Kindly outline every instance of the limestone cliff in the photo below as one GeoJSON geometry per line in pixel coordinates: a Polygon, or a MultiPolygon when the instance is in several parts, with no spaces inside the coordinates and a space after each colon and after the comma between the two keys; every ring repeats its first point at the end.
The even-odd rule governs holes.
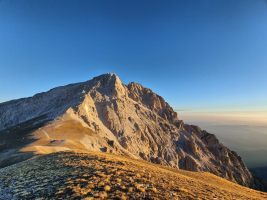
{"type": "Polygon", "coordinates": [[[123,84],[116,74],[104,74],[89,81],[56,88],[44,93],[38,94],[30,98],[16,100],[0,104],[0,158],[0,165],[11,163],[9,158],[18,159],[20,152],[43,153],[48,153],[65,150],[91,150],[121,154],[176,168],[194,171],[206,171],[246,186],[253,187],[253,177],[238,155],[220,143],[215,135],[209,133],[195,126],[185,124],[179,119],[177,114],[164,99],[150,90],[137,83],[123,84]]]}

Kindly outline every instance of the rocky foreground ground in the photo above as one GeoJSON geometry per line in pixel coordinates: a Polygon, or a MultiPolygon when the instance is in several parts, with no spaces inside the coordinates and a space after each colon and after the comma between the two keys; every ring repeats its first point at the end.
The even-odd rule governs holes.
{"type": "Polygon", "coordinates": [[[267,193],[256,191],[233,183],[208,173],[183,171],[157,165],[142,161],[104,153],[82,153],[60,152],[37,157],[2,169],[0,169],[0,199],[6,200],[11,199],[243,199],[267,199],[267,193]]]}

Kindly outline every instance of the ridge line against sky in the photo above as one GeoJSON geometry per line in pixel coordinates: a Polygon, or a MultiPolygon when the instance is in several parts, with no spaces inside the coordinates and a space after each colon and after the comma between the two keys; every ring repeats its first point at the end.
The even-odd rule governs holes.
{"type": "Polygon", "coordinates": [[[223,1],[204,0],[200,1],[167,1],[159,0],[135,1],[109,0],[97,1],[67,1],[1,0],[0,8],[0,102],[33,95],[61,85],[87,80],[97,75],[113,71],[117,73],[125,83],[132,81],[138,82],[163,96],[175,109],[217,111],[266,111],[267,95],[266,91],[267,81],[267,23],[267,8],[265,0],[253,1],[249,0],[223,1]]]}

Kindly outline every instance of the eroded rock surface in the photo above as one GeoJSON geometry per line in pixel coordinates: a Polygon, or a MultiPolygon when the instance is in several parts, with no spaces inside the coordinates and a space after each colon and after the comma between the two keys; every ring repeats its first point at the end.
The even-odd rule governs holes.
{"type": "Polygon", "coordinates": [[[163,98],[137,83],[123,84],[116,74],[105,74],[86,82],[59,87],[32,97],[8,102],[0,104],[0,151],[0,156],[7,155],[7,151],[33,152],[39,154],[43,154],[60,151],[70,150],[97,151],[108,152],[121,155],[125,155],[176,168],[197,171],[206,171],[246,186],[253,187],[255,182],[249,171],[237,154],[221,144],[215,136],[195,126],[185,124],[179,119],[177,114],[163,98]],[[11,133],[20,136],[17,143],[26,138],[30,138],[25,145],[14,145],[8,135],[11,133]],[[35,130],[21,131],[21,124],[25,124],[29,127],[36,125],[35,130]]]}

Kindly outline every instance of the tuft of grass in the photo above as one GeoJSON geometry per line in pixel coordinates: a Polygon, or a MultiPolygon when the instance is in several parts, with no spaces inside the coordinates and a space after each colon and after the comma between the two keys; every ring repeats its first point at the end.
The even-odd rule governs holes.
{"type": "Polygon", "coordinates": [[[111,190],[111,187],[108,185],[107,184],[104,188],[105,191],[107,192],[111,190]]]}

